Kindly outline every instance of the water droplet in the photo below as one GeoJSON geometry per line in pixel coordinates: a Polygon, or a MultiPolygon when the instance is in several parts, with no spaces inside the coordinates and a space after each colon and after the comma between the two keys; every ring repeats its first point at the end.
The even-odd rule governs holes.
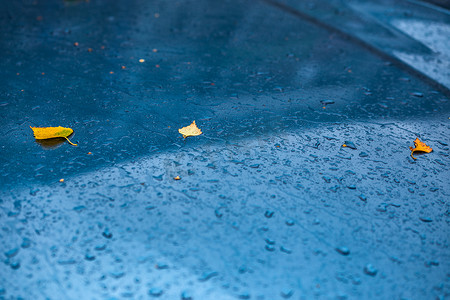
{"type": "Polygon", "coordinates": [[[248,292],[244,292],[238,295],[239,300],[240,299],[250,299],[251,297],[249,293],[248,292]]]}
{"type": "Polygon", "coordinates": [[[426,267],[437,266],[439,266],[439,262],[434,260],[432,261],[427,261],[425,264],[426,267]]]}
{"type": "Polygon", "coordinates": [[[358,155],[361,157],[368,157],[368,154],[366,152],[362,152],[358,155]]]}
{"type": "Polygon", "coordinates": [[[158,297],[162,295],[163,294],[163,290],[159,288],[151,288],[148,293],[150,296],[154,297],[158,297]]]}
{"type": "Polygon", "coordinates": [[[423,93],[419,92],[413,92],[412,95],[416,97],[422,97],[425,95],[423,93]]]}
{"type": "Polygon", "coordinates": [[[282,297],[286,299],[290,298],[294,293],[295,292],[291,289],[283,289],[280,294],[281,294],[282,297]]]}
{"type": "Polygon", "coordinates": [[[109,239],[112,238],[113,235],[112,234],[107,227],[103,232],[102,234],[105,238],[109,239]]]}
{"type": "Polygon", "coordinates": [[[19,251],[19,248],[14,248],[10,250],[5,252],[6,253],[4,253],[7,258],[11,258],[17,255],[19,251]]]}
{"type": "Polygon", "coordinates": [[[274,211],[268,210],[266,210],[264,215],[266,218],[270,218],[274,215],[274,211]]]}
{"type": "Polygon", "coordinates": [[[275,251],[275,247],[273,245],[267,244],[266,243],[265,248],[266,250],[270,252],[271,252],[275,251]]]}
{"type": "Polygon", "coordinates": [[[218,276],[218,272],[213,271],[211,272],[205,272],[200,276],[198,280],[202,282],[206,281],[216,276],[218,276]]]}
{"type": "Polygon", "coordinates": [[[423,222],[427,223],[432,222],[432,219],[428,217],[420,217],[419,219],[423,222]]]}
{"type": "Polygon", "coordinates": [[[358,196],[362,201],[366,202],[367,201],[367,197],[363,194],[361,194],[358,196]]]}
{"type": "Polygon", "coordinates": [[[169,268],[168,264],[164,263],[157,263],[155,266],[156,268],[160,270],[167,269],[169,268]]]}
{"type": "Polygon", "coordinates": [[[281,246],[280,249],[280,251],[285,253],[289,254],[293,253],[291,252],[293,251],[283,246],[281,246]]]}
{"type": "Polygon", "coordinates": [[[353,277],[352,280],[352,284],[354,285],[358,285],[362,284],[362,282],[360,278],[358,277],[353,277]]]}
{"type": "Polygon", "coordinates": [[[90,261],[96,260],[94,259],[97,258],[93,255],[89,253],[88,252],[85,256],[85,260],[90,261]]]}
{"type": "Polygon", "coordinates": [[[356,189],[356,186],[354,185],[348,185],[347,188],[350,189],[356,189]]]}
{"type": "Polygon", "coordinates": [[[350,254],[350,250],[346,247],[342,246],[343,247],[337,247],[335,250],[339,253],[345,256],[349,255],[350,254]]]}
{"type": "Polygon", "coordinates": [[[37,188],[35,189],[30,190],[30,195],[35,196],[36,196],[36,194],[41,190],[37,188]]]}
{"type": "Polygon", "coordinates": [[[124,298],[132,298],[134,297],[134,293],[130,292],[125,292],[121,293],[121,296],[124,298]]]}
{"type": "Polygon", "coordinates": [[[57,261],[58,264],[63,265],[71,265],[76,263],[77,262],[73,259],[69,258],[70,259],[61,259],[57,261]]]}
{"type": "Polygon", "coordinates": [[[386,212],[387,210],[386,205],[384,204],[382,204],[380,205],[375,209],[379,212],[386,212]]]}
{"type": "Polygon", "coordinates": [[[22,206],[21,202],[20,200],[16,200],[15,202],[14,200],[14,208],[19,211],[21,210],[22,206]]]}
{"type": "Polygon", "coordinates": [[[345,294],[344,294],[341,293],[337,295],[337,300],[344,300],[348,299],[348,296],[345,294]]]}
{"type": "Polygon", "coordinates": [[[95,246],[94,250],[95,249],[97,251],[101,251],[106,249],[106,244],[102,244],[95,246]]]}
{"type": "Polygon", "coordinates": [[[356,150],[357,148],[353,142],[349,141],[345,141],[345,147],[352,148],[350,149],[354,149],[356,150]]]}
{"type": "Polygon", "coordinates": [[[242,274],[246,272],[247,271],[247,267],[244,265],[242,266],[240,266],[238,270],[239,273],[242,274]]]}
{"type": "Polygon", "coordinates": [[[110,272],[109,274],[112,278],[117,279],[121,278],[121,277],[125,276],[125,272],[121,271],[112,271],[114,272],[110,272]]]}
{"type": "Polygon", "coordinates": [[[339,188],[339,187],[340,186],[336,185],[328,189],[331,191],[335,193],[336,193],[339,188]]]}
{"type": "Polygon", "coordinates": [[[81,212],[86,209],[86,206],[82,205],[74,207],[73,206],[73,210],[77,212],[81,212]]]}
{"type": "Polygon", "coordinates": [[[221,218],[223,215],[222,211],[221,213],[219,209],[215,209],[215,211],[214,212],[217,218],[221,218]]]}
{"type": "Polygon", "coordinates": [[[163,174],[158,175],[160,176],[153,176],[154,179],[158,181],[162,181],[163,179],[163,174]]]}
{"type": "Polygon", "coordinates": [[[364,273],[370,276],[375,276],[377,274],[378,270],[371,264],[367,264],[364,268],[364,273]]]}
{"type": "Polygon", "coordinates": [[[335,103],[335,101],[331,100],[321,100],[321,102],[320,100],[321,104],[325,106],[326,105],[330,105],[335,103]]]}
{"type": "Polygon", "coordinates": [[[181,295],[181,300],[191,300],[193,299],[191,295],[188,291],[183,291],[181,295]]]}
{"type": "Polygon", "coordinates": [[[276,242],[275,241],[268,238],[265,239],[265,240],[267,244],[272,245],[274,245],[276,242]]]}
{"type": "Polygon", "coordinates": [[[287,221],[285,222],[287,226],[293,226],[295,223],[295,221],[291,219],[287,219],[289,220],[285,220],[287,221]]]}
{"type": "Polygon", "coordinates": [[[20,262],[12,262],[10,265],[10,267],[14,270],[16,270],[20,268],[20,262]]]}

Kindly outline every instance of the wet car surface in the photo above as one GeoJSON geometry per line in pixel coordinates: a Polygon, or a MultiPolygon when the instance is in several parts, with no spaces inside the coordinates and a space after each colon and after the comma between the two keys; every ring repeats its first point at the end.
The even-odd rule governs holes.
{"type": "Polygon", "coordinates": [[[394,7],[385,2],[354,1],[344,4],[338,1],[320,1],[314,6],[298,2],[196,1],[121,1],[111,2],[92,1],[4,2],[1,11],[0,110],[0,251],[0,297],[7,299],[146,299],[154,297],[165,299],[443,299],[449,295],[449,179],[449,119],[448,46],[449,11],[422,2],[400,1],[394,7]],[[37,142],[29,126],[64,126],[73,128],[76,148],[62,141],[37,142]],[[433,152],[411,158],[409,148],[417,137],[432,147],[433,152]],[[204,134],[184,139],[177,130],[195,120],[204,134]]]}

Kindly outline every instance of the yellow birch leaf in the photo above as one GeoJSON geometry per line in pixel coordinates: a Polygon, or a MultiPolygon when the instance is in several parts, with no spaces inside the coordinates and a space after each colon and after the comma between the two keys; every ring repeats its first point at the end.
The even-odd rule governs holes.
{"type": "Polygon", "coordinates": [[[43,139],[60,138],[64,138],[72,145],[77,146],[77,144],[72,143],[67,137],[73,133],[73,129],[59,126],[60,127],[33,127],[29,127],[33,130],[34,136],[35,138],[39,140],[43,139]]]}
{"type": "Polygon", "coordinates": [[[411,156],[413,159],[417,159],[413,156],[414,151],[415,153],[416,151],[429,153],[432,152],[432,148],[419,140],[417,137],[415,141],[414,140],[415,148],[411,147],[408,148],[411,150],[411,156]]]}
{"type": "Polygon", "coordinates": [[[197,136],[202,134],[202,132],[196,125],[195,121],[193,121],[191,125],[182,128],[178,130],[181,135],[182,133],[183,137],[184,138],[185,138],[189,136],[197,136]]]}

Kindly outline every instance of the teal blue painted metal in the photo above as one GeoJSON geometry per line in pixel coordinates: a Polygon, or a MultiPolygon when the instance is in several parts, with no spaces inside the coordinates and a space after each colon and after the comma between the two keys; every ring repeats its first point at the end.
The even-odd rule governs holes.
{"type": "Polygon", "coordinates": [[[443,8],[416,1],[376,1],[316,1],[312,4],[294,1],[93,1],[2,1],[0,8],[0,250],[0,299],[79,299],[311,299],[443,299],[449,295],[448,205],[449,191],[449,148],[448,51],[449,13],[443,8]],[[29,126],[61,126],[74,128],[74,147],[58,141],[43,144],[35,141],[29,126]],[[413,160],[408,148],[417,136],[434,150],[413,160]],[[204,134],[183,139],[177,130],[195,120],[204,134]]]}

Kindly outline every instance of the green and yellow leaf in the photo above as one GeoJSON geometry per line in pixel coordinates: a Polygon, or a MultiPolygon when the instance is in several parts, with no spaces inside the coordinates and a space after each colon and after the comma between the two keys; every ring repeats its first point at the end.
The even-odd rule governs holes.
{"type": "Polygon", "coordinates": [[[73,143],[67,138],[73,133],[73,129],[59,126],[60,127],[33,127],[29,127],[33,130],[34,136],[35,138],[39,140],[43,139],[60,138],[64,138],[72,145],[76,146],[78,145],[73,143]]]}

